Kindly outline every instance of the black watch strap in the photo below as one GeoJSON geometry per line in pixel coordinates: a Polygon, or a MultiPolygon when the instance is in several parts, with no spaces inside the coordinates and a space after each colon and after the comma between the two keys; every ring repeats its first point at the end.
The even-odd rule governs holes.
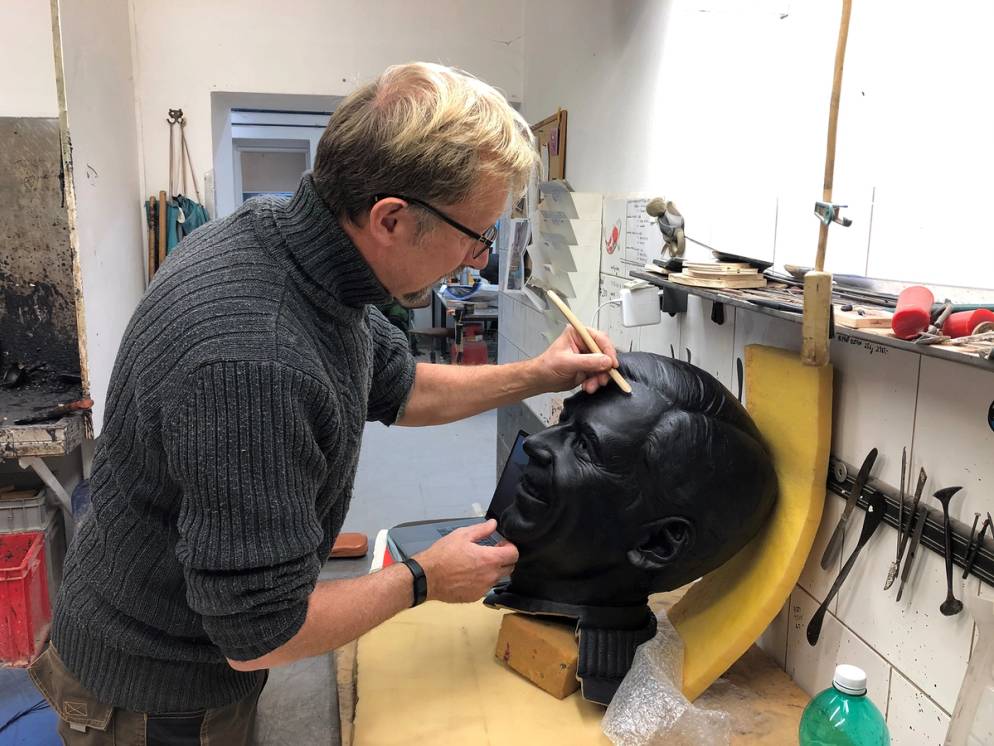
{"type": "Polygon", "coordinates": [[[413,576],[413,598],[412,607],[417,606],[423,603],[427,600],[428,589],[427,584],[427,578],[422,567],[417,561],[412,558],[408,558],[402,562],[410,571],[413,576]]]}

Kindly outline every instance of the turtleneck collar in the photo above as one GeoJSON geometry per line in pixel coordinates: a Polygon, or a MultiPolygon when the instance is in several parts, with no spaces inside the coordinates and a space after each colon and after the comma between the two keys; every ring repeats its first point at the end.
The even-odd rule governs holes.
{"type": "Polygon", "coordinates": [[[357,310],[368,304],[378,305],[388,302],[391,297],[316,190],[311,173],[303,176],[296,192],[289,201],[266,201],[261,205],[260,237],[270,251],[290,272],[309,299],[321,308],[332,311],[345,307],[357,310]]]}

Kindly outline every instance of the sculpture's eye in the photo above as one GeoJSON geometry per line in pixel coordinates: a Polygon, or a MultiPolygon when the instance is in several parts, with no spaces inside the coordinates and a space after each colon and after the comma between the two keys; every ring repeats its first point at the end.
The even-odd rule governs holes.
{"type": "Polygon", "coordinates": [[[582,433],[577,433],[574,439],[574,451],[578,454],[585,457],[590,454],[587,442],[582,433]]]}

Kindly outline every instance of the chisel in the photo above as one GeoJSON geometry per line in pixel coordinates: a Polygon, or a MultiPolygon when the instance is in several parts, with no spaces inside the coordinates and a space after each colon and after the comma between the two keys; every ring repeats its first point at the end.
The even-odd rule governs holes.
{"type": "Polygon", "coordinates": [[[899,603],[901,599],[905,585],[909,577],[917,552],[928,516],[928,510],[927,505],[923,505],[915,527],[914,532],[908,552],[908,556],[901,574],[899,589],[896,599],[899,603]]]}
{"type": "Polygon", "coordinates": [[[896,557],[889,567],[884,587],[885,591],[891,587],[897,576],[902,555],[903,547],[903,543],[902,539],[904,520],[904,507],[906,486],[907,448],[903,448],[902,453],[901,474],[900,480],[898,517],[896,557]]]}

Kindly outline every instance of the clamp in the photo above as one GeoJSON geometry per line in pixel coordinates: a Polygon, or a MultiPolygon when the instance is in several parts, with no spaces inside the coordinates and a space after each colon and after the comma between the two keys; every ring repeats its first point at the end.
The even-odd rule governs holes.
{"type": "Polygon", "coordinates": [[[834,222],[844,227],[848,227],[852,225],[852,220],[841,216],[839,212],[849,206],[845,205],[820,201],[816,201],[814,209],[814,213],[824,225],[834,222]]]}

